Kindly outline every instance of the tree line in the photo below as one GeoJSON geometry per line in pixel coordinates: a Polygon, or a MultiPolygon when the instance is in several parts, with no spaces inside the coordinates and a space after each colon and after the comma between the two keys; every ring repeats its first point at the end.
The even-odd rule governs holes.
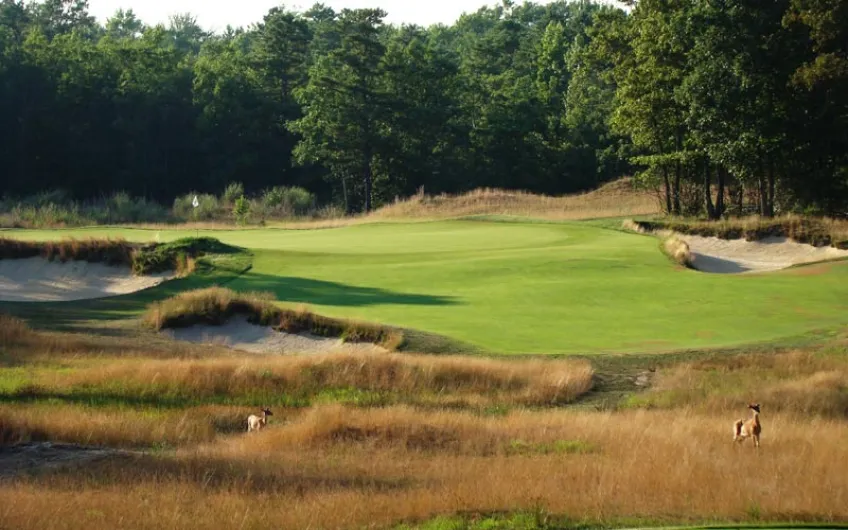
{"type": "Polygon", "coordinates": [[[640,0],[622,8],[588,1],[517,4],[509,0],[461,16],[453,25],[388,25],[380,9],[332,9],[320,3],[303,12],[274,7],[256,24],[211,34],[190,15],[173,16],[167,24],[147,25],[130,11],[119,10],[102,25],[90,16],[86,0],[0,0],[0,167],[5,195],[20,195],[61,187],[79,199],[121,191],[165,202],[193,190],[216,192],[237,181],[251,194],[276,186],[300,186],[351,211],[363,211],[424,188],[428,192],[460,192],[484,186],[555,194],[580,191],[628,173],[657,190],[668,213],[719,216],[753,210],[763,215],[790,210],[832,214],[845,213],[848,201],[848,8],[842,0],[640,0]]]}

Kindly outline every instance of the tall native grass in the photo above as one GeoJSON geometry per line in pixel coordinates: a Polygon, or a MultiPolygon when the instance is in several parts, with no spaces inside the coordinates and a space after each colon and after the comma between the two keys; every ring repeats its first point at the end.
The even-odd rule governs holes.
{"type": "Polygon", "coordinates": [[[731,442],[728,418],[681,411],[643,411],[619,413],[564,412],[522,413],[486,418],[455,412],[425,413],[402,407],[361,411],[325,406],[252,435],[235,434],[173,452],[107,459],[0,483],[0,495],[10,509],[0,510],[0,526],[18,528],[77,528],[94,524],[105,527],[144,528],[165,524],[170,528],[270,527],[285,528],[390,528],[402,522],[413,524],[446,514],[530,511],[587,525],[614,525],[626,520],[664,523],[732,521],[847,521],[848,515],[848,427],[843,422],[795,420],[777,414],[769,417],[760,451],[731,442]]]}
{"type": "Polygon", "coordinates": [[[428,196],[422,191],[413,197],[398,200],[377,210],[368,217],[375,219],[410,218],[441,218],[480,215],[495,215],[522,216],[558,220],[572,220],[628,216],[654,215],[659,213],[657,201],[651,193],[637,188],[631,179],[625,178],[604,185],[595,190],[584,193],[554,197],[519,191],[483,188],[460,194],[428,196]]]}

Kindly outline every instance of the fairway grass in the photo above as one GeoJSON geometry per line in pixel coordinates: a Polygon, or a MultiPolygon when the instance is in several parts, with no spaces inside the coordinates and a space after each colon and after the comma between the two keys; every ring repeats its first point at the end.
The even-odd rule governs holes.
{"type": "MultiPolygon", "coordinates": [[[[199,234],[252,250],[253,268],[229,282],[228,287],[241,291],[272,291],[283,306],[305,305],[318,314],[383,323],[442,335],[497,353],[568,354],[614,352],[659,352],[683,349],[721,347],[780,340],[848,324],[848,263],[834,263],[765,274],[716,275],[683,269],[663,255],[655,238],[575,223],[492,222],[459,220],[411,223],[378,223],[319,230],[201,230],[199,234]]],[[[194,230],[93,229],[1,232],[5,236],[36,241],[66,237],[123,237],[130,241],[169,240],[196,235],[194,230]]]]}

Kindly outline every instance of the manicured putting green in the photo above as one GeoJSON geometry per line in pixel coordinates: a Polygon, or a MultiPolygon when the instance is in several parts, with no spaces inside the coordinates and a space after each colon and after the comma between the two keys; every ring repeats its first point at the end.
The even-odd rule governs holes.
{"type": "MultiPolygon", "coordinates": [[[[495,352],[538,353],[638,352],[737,345],[778,339],[848,324],[848,264],[840,263],[759,275],[713,275],[677,268],[659,251],[657,239],[574,223],[553,224],[462,221],[370,224],[331,229],[294,231],[279,230],[199,231],[224,242],[254,249],[254,269],[228,285],[233,289],[273,291],[281,302],[294,305],[305,304],[320,313],[387,323],[445,335],[495,352]]],[[[122,236],[131,240],[166,240],[195,235],[193,230],[88,229],[60,231],[6,231],[7,236],[37,240],[79,237],[122,236]]]]}

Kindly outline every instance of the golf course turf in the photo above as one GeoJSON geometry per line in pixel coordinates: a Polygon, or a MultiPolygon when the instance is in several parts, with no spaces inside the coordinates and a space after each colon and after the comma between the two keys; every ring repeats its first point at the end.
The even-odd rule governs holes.
{"type": "MultiPolygon", "coordinates": [[[[729,346],[783,339],[848,324],[848,262],[792,269],[774,273],[745,275],[707,274],[678,267],[662,254],[656,238],[594,227],[580,223],[495,222],[458,220],[410,223],[380,223],[319,230],[203,230],[199,233],[252,251],[253,267],[227,284],[237,291],[272,291],[283,305],[306,305],[316,313],[389,324],[443,335],[491,352],[551,354],[618,352],[651,352],[729,346]]],[[[100,228],[73,230],[3,230],[2,236],[31,240],[96,237],[122,237],[132,241],[169,240],[196,235],[195,230],[156,230],[100,228]]]]}

